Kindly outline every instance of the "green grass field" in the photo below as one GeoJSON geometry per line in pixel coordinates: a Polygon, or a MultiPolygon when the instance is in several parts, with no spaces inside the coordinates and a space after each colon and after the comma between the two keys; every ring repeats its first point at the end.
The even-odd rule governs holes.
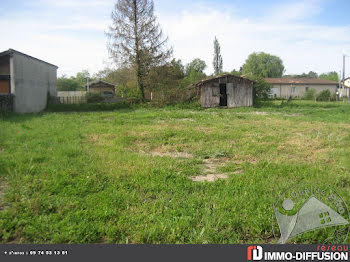
{"type": "MultiPolygon", "coordinates": [[[[282,192],[301,181],[320,183],[334,188],[350,205],[350,103],[320,103],[297,101],[281,105],[280,101],[265,104],[259,108],[217,109],[202,110],[198,106],[155,108],[134,107],[118,109],[114,111],[44,113],[27,115],[6,114],[0,120],[0,239],[2,243],[244,243],[276,243],[271,228],[272,206],[282,192]],[[198,176],[205,178],[207,174],[228,177],[214,182],[196,182],[191,180],[198,176]]],[[[306,242],[318,242],[318,232],[305,239],[301,238],[291,241],[306,242]]]]}

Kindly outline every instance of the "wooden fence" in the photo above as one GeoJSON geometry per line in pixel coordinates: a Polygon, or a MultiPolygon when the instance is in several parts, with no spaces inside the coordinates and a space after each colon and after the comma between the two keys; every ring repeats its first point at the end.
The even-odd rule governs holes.
{"type": "Polygon", "coordinates": [[[58,101],[62,104],[75,104],[86,103],[86,91],[58,91],[57,94],[58,101]]]}
{"type": "Polygon", "coordinates": [[[86,99],[85,97],[71,96],[72,97],[66,96],[68,97],[58,97],[59,103],[64,104],[77,104],[86,103],[86,99]]]}

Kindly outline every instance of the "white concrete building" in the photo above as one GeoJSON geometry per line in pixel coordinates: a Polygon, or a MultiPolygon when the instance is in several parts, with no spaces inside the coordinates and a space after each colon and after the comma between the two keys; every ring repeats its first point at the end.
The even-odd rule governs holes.
{"type": "Polygon", "coordinates": [[[350,76],[348,79],[347,77],[344,81],[344,86],[348,88],[350,88],[350,76]]]}
{"type": "Polygon", "coordinates": [[[45,109],[48,100],[48,96],[57,96],[57,71],[58,67],[46,62],[22,53],[12,49],[7,50],[7,51],[0,53],[0,101],[7,96],[13,95],[12,108],[14,112],[27,113],[39,112],[45,109]]]}
{"type": "Polygon", "coordinates": [[[307,90],[312,89],[316,90],[316,94],[318,94],[324,90],[330,90],[331,94],[335,94],[339,85],[338,82],[322,79],[316,78],[318,79],[300,78],[267,78],[264,80],[272,85],[271,93],[271,97],[280,98],[290,98],[288,97],[302,98],[307,90]]]}
{"type": "Polygon", "coordinates": [[[338,90],[339,96],[342,97],[348,97],[349,99],[350,95],[350,78],[346,78],[346,79],[343,80],[345,81],[342,81],[340,86],[338,90]]]}

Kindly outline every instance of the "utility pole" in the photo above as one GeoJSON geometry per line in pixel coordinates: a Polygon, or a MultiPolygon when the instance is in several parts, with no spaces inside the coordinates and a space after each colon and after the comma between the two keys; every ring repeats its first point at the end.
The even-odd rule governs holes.
{"type": "Polygon", "coordinates": [[[346,56],[347,55],[343,54],[343,76],[342,80],[344,81],[345,77],[345,60],[346,56]]]}
{"type": "Polygon", "coordinates": [[[343,79],[342,80],[344,81],[346,76],[345,73],[345,67],[346,57],[350,57],[350,56],[344,53],[343,54],[343,78],[342,76],[343,79]]]}
{"type": "Polygon", "coordinates": [[[346,92],[350,91],[349,90],[349,89],[345,87],[345,80],[346,76],[345,71],[345,67],[346,57],[350,57],[350,56],[345,54],[344,52],[343,54],[343,72],[342,79],[343,77],[342,82],[342,87],[344,91],[345,94],[348,95],[350,94],[346,92]]]}

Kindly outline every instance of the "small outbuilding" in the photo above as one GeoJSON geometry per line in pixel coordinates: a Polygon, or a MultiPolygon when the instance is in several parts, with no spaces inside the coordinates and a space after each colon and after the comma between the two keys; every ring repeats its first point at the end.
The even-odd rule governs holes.
{"type": "Polygon", "coordinates": [[[99,80],[97,81],[91,82],[87,87],[87,91],[92,93],[96,93],[106,97],[111,97],[115,96],[115,85],[112,84],[104,81],[103,80],[99,80]]]}
{"type": "Polygon", "coordinates": [[[199,89],[200,95],[200,100],[202,108],[221,107],[226,107],[230,108],[239,107],[249,107],[253,105],[253,87],[254,81],[241,77],[235,76],[231,74],[224,74],[200,81],[195,85],[199,89]]]}
{"type": "Polygon", "coordinates": [[[46,107],[49,96],[55,97],[57,94],[57,66],[17,51],[12,49],[0,53],[0,110],[8,110],[23,113],[41,112],[46,107]]]}

